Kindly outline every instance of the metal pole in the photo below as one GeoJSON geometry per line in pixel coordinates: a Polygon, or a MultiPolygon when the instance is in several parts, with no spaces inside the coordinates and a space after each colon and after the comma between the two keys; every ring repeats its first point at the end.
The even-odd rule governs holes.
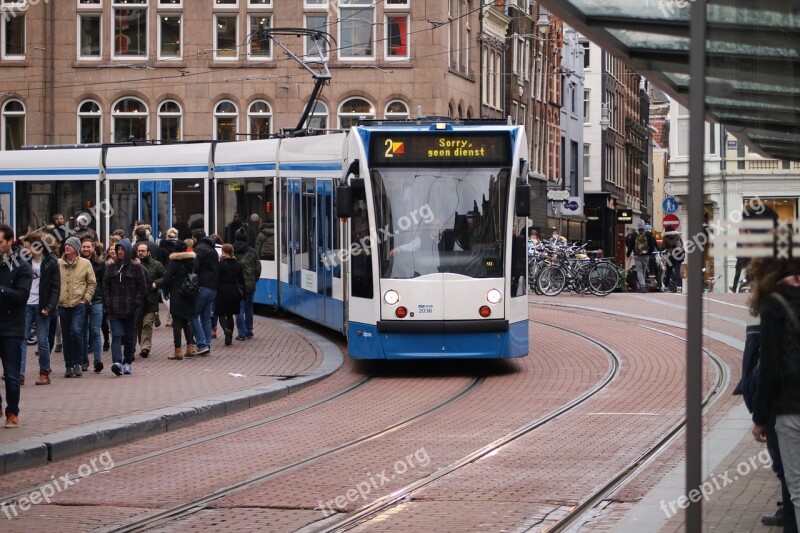
{"type": "MultiPolygon", "coordinates": [[[[703,302],[702,297],[704,288],[703,271],[703,247],[695,246],[689,251],[688,258],[687,333],[687,359],[686,412],[687,416],[686,445],[686,494],[702,484],[702,351],[703,302]]],[[[690,82],[689,99],[690,125],[689,131],[688,230],[690,241],[706,243],[706,238],[696,238],[703,234],[704,199],[704,183],[705,97],[706,93],[705,74],[706,48],[706,2],[699,1],[691,3],[690,24],[690,82]]],[[[702,500],[690,503],[686,513],[686,531],[690,533],[702,533],[702,500]]]]}

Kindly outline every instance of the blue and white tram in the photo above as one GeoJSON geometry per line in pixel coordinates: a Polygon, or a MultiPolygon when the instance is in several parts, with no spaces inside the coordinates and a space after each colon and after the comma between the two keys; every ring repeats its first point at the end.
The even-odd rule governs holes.
{"type": "Polygon", "coordinates": [[[156,238],[174,226],[184,240],[194,228],[217,233],[230,243],[238,224],[243,225],[263,264],[254,302],[279,307],[346,334],[352,358],[371,359],[464,357],[485,358],[521,357],[528,353],[525,232],[529,200],[524,129],[513,126],[443,121],[389,121],[356,126],[347,133],[227,143],[207,142],[154,146],[109,145],[90,147],[0,152],[0,223],[9,223],[19,234],[45,226],[56,211],[70,219],[105,201],[106,210],[93,212],[92,226],[106,242],[111,231],[122,227],[129,234],[134,220],[148,221],[156,238]]]}
{"type": "Polygon", "coordinates": [[[459,125],[448,122],[406,123],[354,127],[348,141],[346,183],[337,202],[350,216],[343,264],[348,270],[346,327],[350,355],[355,358],[430,358],[453,357],[494,358],[522,357],[528,353],[528,315],[525,282],[525,231],[529,207],[526,158],[527,144],[523,128],[512,126],[459,125]]]}

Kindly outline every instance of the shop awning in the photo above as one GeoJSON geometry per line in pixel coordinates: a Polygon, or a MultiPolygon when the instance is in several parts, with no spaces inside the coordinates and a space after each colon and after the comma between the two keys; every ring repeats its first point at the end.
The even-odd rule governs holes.
{"type": "MultiPolygon", "coordinates": [[[[708,20],[706,78],[708,95],[706,102],[708,118],[725,125],[726,129],[767,157],[800,160],[800,0],[714,0],[705,2],[708,20]]],[[[691,80],[689,74],[689,17],[691,1],[685,0],[543,0],[543,4],[578,31],[610,53],[619,58],[686,107],[691,80]]]]}

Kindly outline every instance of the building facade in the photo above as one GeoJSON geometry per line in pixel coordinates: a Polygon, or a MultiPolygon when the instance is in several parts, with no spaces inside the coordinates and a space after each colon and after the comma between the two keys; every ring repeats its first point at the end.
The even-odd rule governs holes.
{"type": "MultiPolygon", "coordinates": [[[[96,0],[66,0],[62,2],[15,3],[4,1],[1,14],[0,88],[1,149],[14,149],[24,145],[147,141],[236,140],[259,138],[296,126],[314,86],[311,75],[263,32],[271,28],[301,28],[325,31],[332,38],[321,45],[333,80],[325,87],[307,125],[319,129],[347,127],[360,118],[400,118],[423,114],[477,119],[481,69],[477,44],[481,12],[478,0],[442,0],[436,3],[407,0],[332,2],[325,0],[96,0]]],[[[276,38],[311,67],[316,67],[313,38],[280,35],[276,38]]]]}

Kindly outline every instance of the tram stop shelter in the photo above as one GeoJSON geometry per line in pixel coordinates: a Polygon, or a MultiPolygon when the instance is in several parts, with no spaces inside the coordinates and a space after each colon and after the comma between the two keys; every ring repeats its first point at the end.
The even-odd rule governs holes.
{"type": "MultiPolygon", "coordinates": [[[[766,157],[787,160],[800,160],[800,0],[763,0],[758,2],[738,0],[543,0],[542,4],[582,34],[628,65],[690,110],[688,236],[702,233],[704,188],[704,120],[718,122],[753,150],[766,157]]],[[[697,487],[702,481],[702,414],[701,409],[702,283],[690,283],[687,305],[687,419],[686,488],[697,487]]],[[[687,508],[686,530],[699,532],[703,526],[701,500],[687,508]]],[[[703,252],[696,248],[689,255],[689,280],[702,280],[702,260],[692,260],[692,256],[703,252]]]]}

